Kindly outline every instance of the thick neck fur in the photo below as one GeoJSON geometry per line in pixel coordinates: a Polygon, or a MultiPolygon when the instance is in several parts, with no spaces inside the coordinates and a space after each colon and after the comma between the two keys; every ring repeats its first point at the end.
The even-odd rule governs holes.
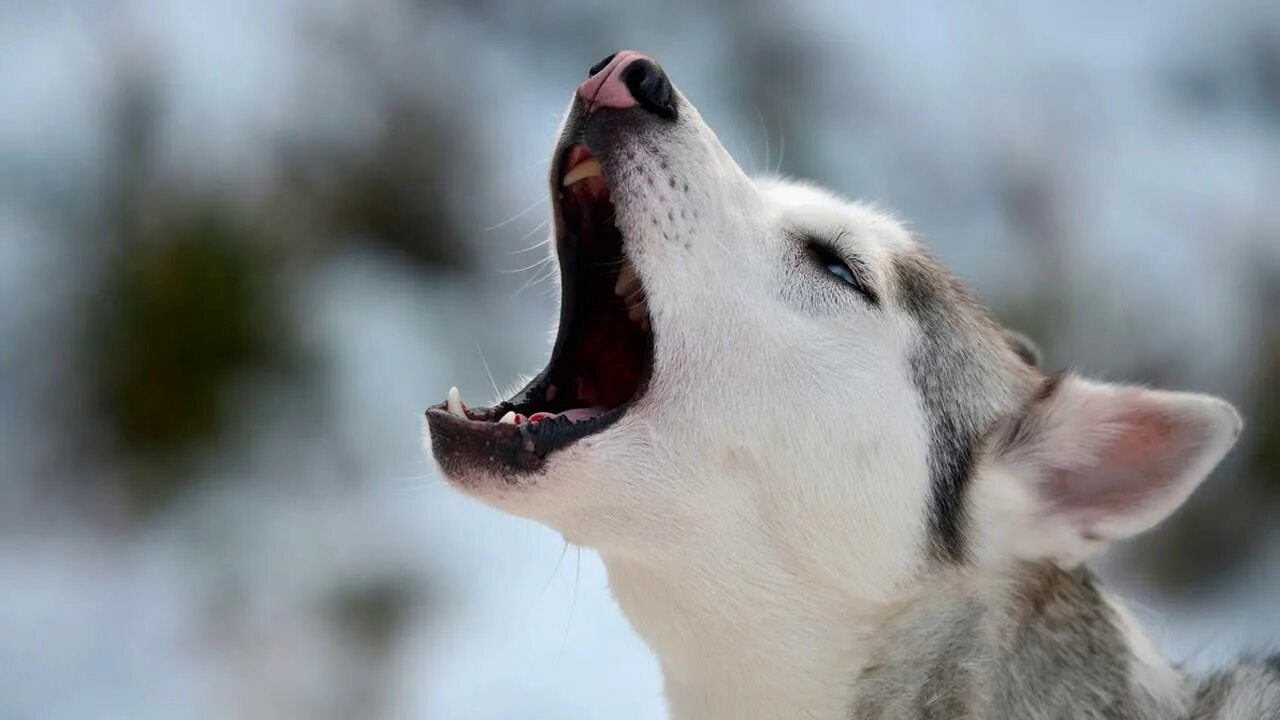
{"type": "Polygon", "coordinates": [[[951,570],[927,584],[927,591],[912,599],[880,606],[825,598],[820,590],[767,603],[749,599],[778,595],[752,592],[741,583],[769,581],[763,576],[734,579],[738,589],[719,587],[692,568],[689,575],[606,554],[612,589],[634,625],[660,656],[672,718],[735,719],[767,718],[862,719],[938,718],[1104,718],[1165,719],[1189,716],[1193,689],[1148,646],[1124,611],[1104,595],[1086,569],[1067,571],[1049,564],[1021,565],[1001,578],[951,570]]]}

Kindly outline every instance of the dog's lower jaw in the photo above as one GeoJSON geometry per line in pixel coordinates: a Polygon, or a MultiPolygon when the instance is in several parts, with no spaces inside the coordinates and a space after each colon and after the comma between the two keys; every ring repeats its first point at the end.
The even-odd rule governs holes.
{"type": "Polygon", "coordinates": [[[782,717],[824,719],[923,717],[1104,717],[1108,707],[1140,720],[1187,717],[1194,686],[1150,649],[1146,639],[1085,571],[1066,571],[1050,564],[1026,565],[998,579],[968,571],[947,572],[928,583],[928,591],[898,603],[848,602],[800,582],[769,588],[793,588],[786,598],[752,599],[749,589],[756,578],[742,580],[735,593],[724,593],[714,579],[692,570],[685,573],[605,554],[612,590],[633,625],[658,656],[671,715],[674,719],[747,720],[782,717]]]}

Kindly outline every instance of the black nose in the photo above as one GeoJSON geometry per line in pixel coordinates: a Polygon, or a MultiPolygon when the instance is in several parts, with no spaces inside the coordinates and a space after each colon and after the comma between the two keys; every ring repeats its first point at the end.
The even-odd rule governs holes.
{"type": "Polygon", "coordinates": [[[674,89],[661,67],[648,57],[633,51],[622,51],[608,56],[590,68],[587,81],[579,87],[578,94],[595,106],[622,108],[637,105],[650,112],[666,119],[674,119],[676,115],[676,101],[674,89]]]}
{"type": "Polygon", "coordinates": [[[674,119],[676,112],[674,89],[661,67],[647,58],[641,58],[634,61],[622,71],[625,85],[643,108],[663,118],[674,119]]]}

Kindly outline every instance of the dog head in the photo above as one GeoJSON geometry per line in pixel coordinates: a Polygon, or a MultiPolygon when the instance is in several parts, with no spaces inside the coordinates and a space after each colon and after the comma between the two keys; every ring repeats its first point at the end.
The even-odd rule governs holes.
{"type": "Polygon", "coordinates": [[[1211,397],[1102,384],[1071,375],[1046,375],[1035,367],[1036,351],[1026,340],[1005,330],[892,216],[805,184],[747,177],[654,60],[627,50],[603,60],[576,91],[551,162],[553,233],[562,293],[558,336],[546,368],[510,399],[490,408],[467,407],[456,393],[427,413],[431,451],[451,485],[497,508],[549,524],[571,541],[644,562],[686,564],[711,577],[744,578],[742,592],[769,593],[781,576],[873,600],[890,598],[934,566],[1038,558],[1075,563],[1106,542],[1147,529],[1177,507],[1225,454],[1241,425],[1231,406],[1211,397]]]}

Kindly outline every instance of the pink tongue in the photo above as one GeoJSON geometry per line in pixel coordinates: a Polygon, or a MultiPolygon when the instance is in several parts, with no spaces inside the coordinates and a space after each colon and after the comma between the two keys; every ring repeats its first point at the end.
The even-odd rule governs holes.
{"type": "Polygon", "coordinates": [[[576,408],[568,410],[558,414],[557,417],[565,417],[574,422],[578,422],[596,417],[602,414],[606,411],[604,407],[597,406],[589,408],[576,408]]]}

